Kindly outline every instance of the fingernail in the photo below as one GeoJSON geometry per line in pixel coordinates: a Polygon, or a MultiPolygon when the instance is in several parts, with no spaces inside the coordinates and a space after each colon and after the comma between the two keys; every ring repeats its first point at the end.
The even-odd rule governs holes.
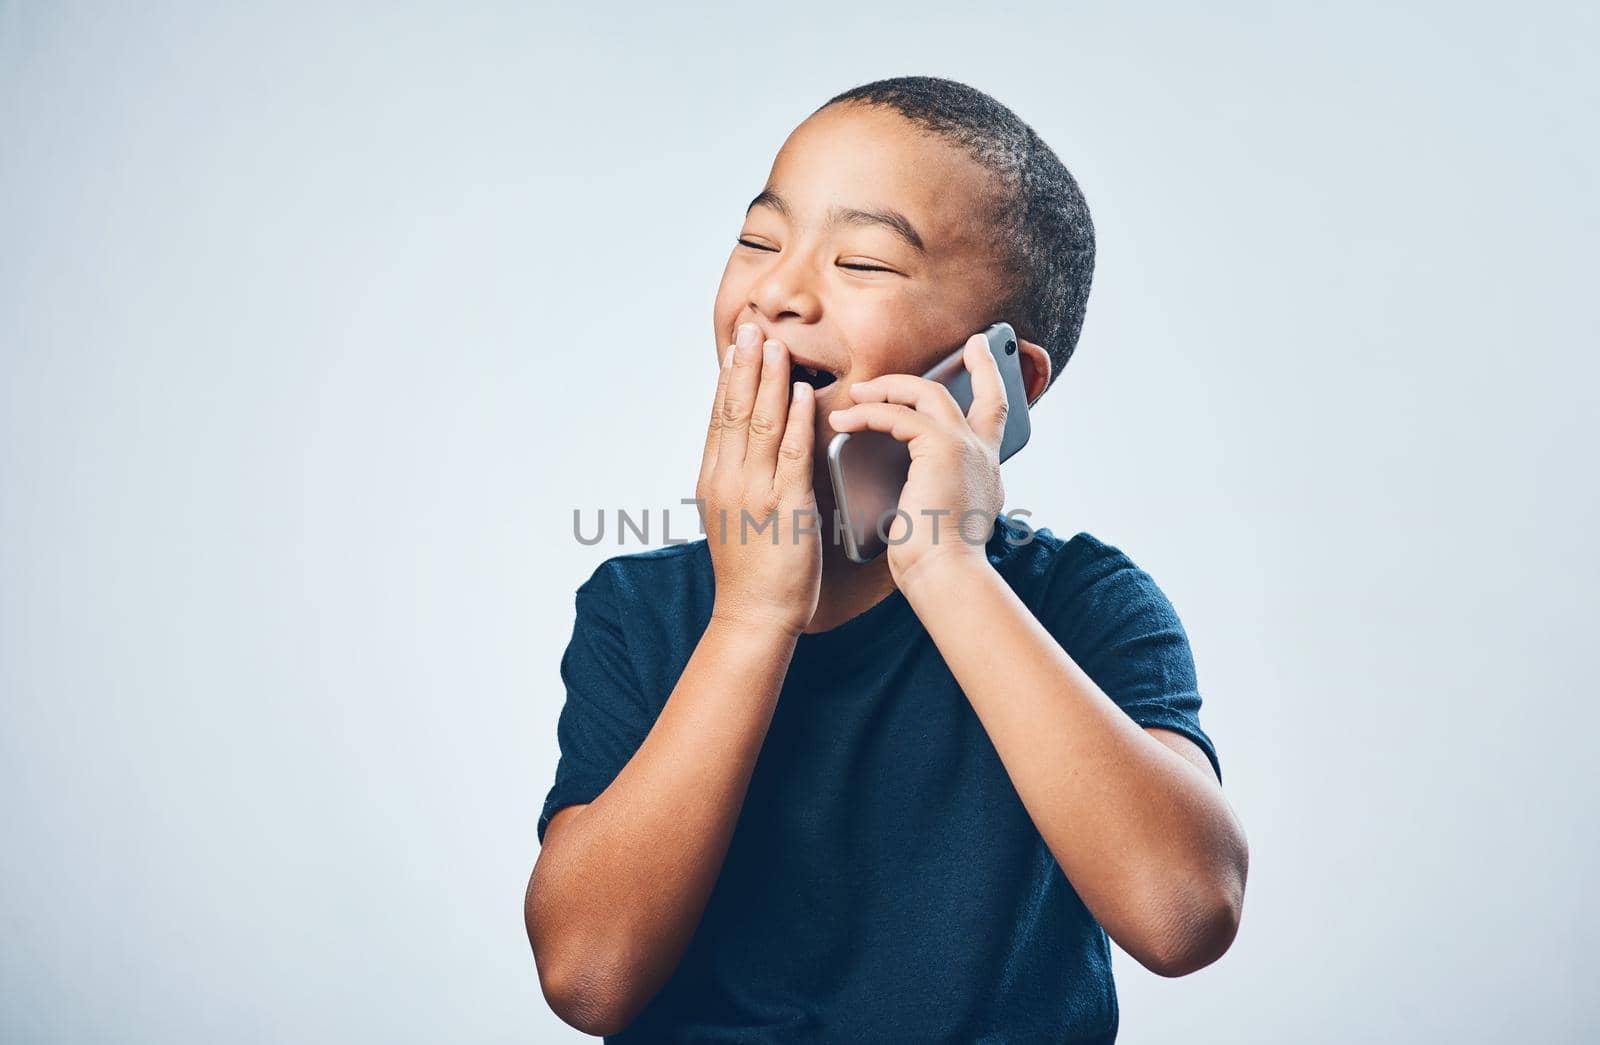
{"type": "Polygon", "coordinates": [[[778,361],[781,347],[779,342],[775,340],[768,340],[764,342],[763,351],[763,358],[764,364],[776,364],[778,361]]]}
{"type": "Polygon", "coordinates": [[[736,348],[735,344],[728,347],[722,367],[728,368],[733,365],[736,348]]]}
{"type": "Polygon", "coordinates": [[[759,330],[754,324],[749,322],[740,324],[737,330],[736,342],[739,347],[749,348],[755,345],[759,337],[759,330]]]}
{"type": "Polygon", "coordinates": [[[794,402],[799,402],[805,394],[802,390],[809,389],[812,387],[809,383],[801,381],[793,382],[792,397],[794,402]]]}

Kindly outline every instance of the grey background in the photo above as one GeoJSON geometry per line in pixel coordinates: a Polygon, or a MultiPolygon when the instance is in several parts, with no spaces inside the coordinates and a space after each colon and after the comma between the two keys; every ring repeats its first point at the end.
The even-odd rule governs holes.
{"type": "Polygon", "coordinates": [[[1036,413],[1034,444],[1007,466],[1008,501],[1062,534],[1086,530],[1124,548],[1164,586],[1188,625],[1229,792],[1252,840],[1252,875],[1240,938],[1221,963],[1183,980],[1161,980],[1117,956],[1125,1042],[1565,1041],[1600,1036],[1594,990],[1596,554],[1594,264],[1597,172],[1592,6],[1035,5],[984,14],[972,4],[571,10],[6,4],[0,10],[0,1037],[12,1042],[577,1041],[542,1004],[519,912],[539,806],[555,768],[560,656],[571,631],[572,592],[604,554],[571,539],[571,508],[666,506],[690,494],[712,381],[711,298],[742,212],[793,124],[834,92],[884,75],[945,74],[990,91],[1035,126],[1081,180],[1099,229],[1100,262],[1079,355],[1036,413]]]}

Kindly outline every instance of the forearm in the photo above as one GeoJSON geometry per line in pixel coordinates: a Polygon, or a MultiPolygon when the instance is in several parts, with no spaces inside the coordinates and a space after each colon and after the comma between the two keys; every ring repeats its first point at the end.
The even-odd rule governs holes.
{"type": "Polygon", "coordinates": [[[543,982],[579,996],[576,1006],[632,1015],[667,981],[692,936],[719,872],[795,646],[795,638],[779,629],[732,623],[713,617],[646,739],[604,792],[572,817],[541,852],[529,887],[528,921],[543,982]]]}
{"type": "Polygon", "coordinates": [[[1244,884],[1244,837],[1215,780],[1135,724],[1079,667],[987,562],[929,558],[918,563],[901,585],[991,739],[1027,811],[1078,894],[1108,933],[1145,965],[1168,974],[1181,973],[1215,958],[1231,939],[1244,884]]]}

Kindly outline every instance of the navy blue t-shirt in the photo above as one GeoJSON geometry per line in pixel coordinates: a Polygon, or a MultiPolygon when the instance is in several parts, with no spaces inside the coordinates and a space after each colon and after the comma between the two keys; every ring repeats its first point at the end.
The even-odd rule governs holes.
{"type": "MultiPolygon", "coordinates": [[[[905,596],[896,590],[866,611],[827,632],[800,635],[721,870],[697,929],[675,973],[629,1027],[609,1042],[1112,1042],[1119,1023],[1108,938],[1076,895],[1026,811],[985,730],[905,596]]],[[[607,559],[577,591],[575,630],[560,665],[567,698],[558,723],[560,761],[536,829],[542,844],[549,819],[560,807],[597,798],[638,748],[679,679],[711,615],[715,575],[704,539],[607,559]]],[[[988,559],[1077,664],[1138,724],[1181,732],[1204,750],[1221,778],[1215,748],[1197,721],[1201,700],[1187,637],[1169,599],[1123,552],[1083,532],[1068,540],[998,516],[988,559]]]]}

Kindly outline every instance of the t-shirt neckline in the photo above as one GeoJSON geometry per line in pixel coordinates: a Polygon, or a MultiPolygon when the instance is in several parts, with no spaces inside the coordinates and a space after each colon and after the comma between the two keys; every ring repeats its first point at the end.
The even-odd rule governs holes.
{"type": "MultiPolygon", "coordinates": [[[[834,669],[892,640],[910,641],[920,628],[920,620],[901,589],[896,587],[869,608],[828,630],[814,633],[799,633],[794,659],[815,668],[834,669]]],[[[1018,530],[1006,517],[997,515],[986,548],[988,562],[997,567],[1013,547],[1006,538],[1018,530]]]]}

